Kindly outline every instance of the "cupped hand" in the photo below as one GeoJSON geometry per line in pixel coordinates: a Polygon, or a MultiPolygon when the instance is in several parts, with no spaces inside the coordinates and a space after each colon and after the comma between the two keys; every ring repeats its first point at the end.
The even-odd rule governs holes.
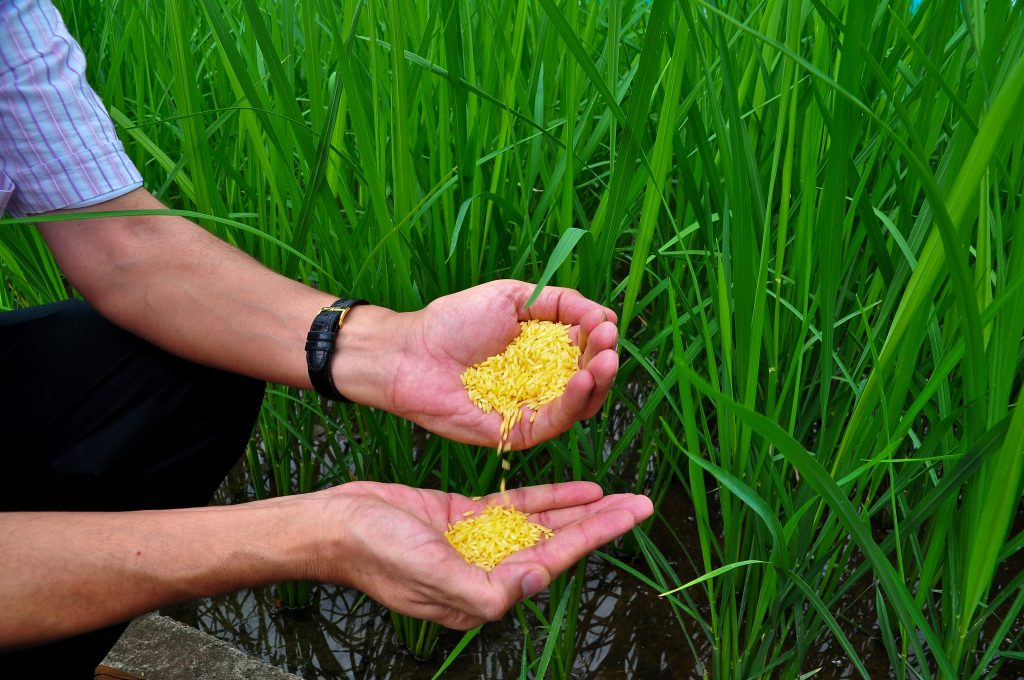
{"type": "Polygon", "coordinates": [[[436,433],[464,443],[496,447],[502,416],[496,412],[484,413],[470,399],[459,377],[467,368],[503,351],[520,332],[519,322],[534,319],[570,324],[569,338],[582,349],[578,368],[559,398],[541,407],[534,422],[524,416],[510,433],[507,444],[510,449],[525,449],[557,436],[579,421],[593,416],[604,402],[618,368],[616,313],[569,288],[545,287],[531,307],[524,309],[535,285],[513,280],[503,280],[487,283],[438,299],[415,314],[404,362],[393,383],[392,410],[436,433]]]}
{"type": "Polygon", "coordinates": [[[554,536],[511,555],[489,572],[466,562],[443,535],[449,524],[461,521],[468,510],[481,511],[488,505],[505,502],[499,494],[476,501],[461,495],[375,482],[354,482],[312,495],[327,501],[331,510],[323,514],[324,553],[318,558],[314,576],[321,581],[341,583],[356,588],[394,611],[463,631],[502,617],[510,607],[546,588],[549,582],[595,549],[630,530],[653,512],[650,500],[644,496],[624,494],[604,496],[598,484],[573,482],[508,490],[506,499],[518,509],[531,514],[531,520],[554,530],[554,536]]]}

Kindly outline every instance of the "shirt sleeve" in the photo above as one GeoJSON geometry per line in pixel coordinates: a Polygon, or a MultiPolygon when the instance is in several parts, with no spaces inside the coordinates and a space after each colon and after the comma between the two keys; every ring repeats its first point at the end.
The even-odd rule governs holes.
{"type": "Polygon", "coordinates": [[[7,211],[14,215],[28,215],[62,208],[81,207],[109,200],[141,186],[143,178],[127,155],[103,104],[85,79],[85,58],[80,47],[69,34],[57,9],[47,0],[0,0],[0,201],[7,200],[7,211]]]}

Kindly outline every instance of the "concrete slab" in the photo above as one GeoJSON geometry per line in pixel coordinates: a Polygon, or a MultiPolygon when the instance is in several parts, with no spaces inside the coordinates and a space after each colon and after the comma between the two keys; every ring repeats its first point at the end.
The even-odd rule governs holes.
{"type": "Polygon", "coordinates": [[[134,620],[102,664],[153,680],[301,680],[298,676],[284,672],[246,654],[226,643],[167,617],[154,614],[148,614],[134,620]]]}

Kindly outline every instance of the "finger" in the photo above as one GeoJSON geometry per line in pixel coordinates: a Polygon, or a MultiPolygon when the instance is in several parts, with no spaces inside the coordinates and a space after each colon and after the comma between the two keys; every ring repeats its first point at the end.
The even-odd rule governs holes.
{"type": "Polygon", "coordinates": [[[531,572],[539,566],[550,578],[554,578],[599,547],[621,536],[636,525],[636,519],[631,511],[623,508],[614,508],[598,512],[580,521],[562,528],[552,537],[509,556],[491,572],[497,578],[501,578],[505,569],[524,576],[522,567],[515,569],[515,564],[525,564],[531,572]]]}
{"type": "Polygon", "coordinates": [[[617,501],[559,529],[555,536],[531,547],[511,555],[486,575],[489,587],[485,593],[474,588],[475,595],[468,601],[461,597],[462,609],[472,616],[492,620],[499,618],[518,601],[532,596],[548,586],[551,580],[597,548],[629,531],[641,519],[651,514],[650,500],[643,496],[628,498],[629,494],[619,496],[617,501]]]}
{"type": "Polygon", "coordinates": [[[574,289],[552,286],[546,286],[528,309],[522,309],[533,293],[536,286],[520,282],[513,282],[517,284],[512,288],[511,293],[516,302],[520,320],[528,320],[533,319],[553,321],[575,325],[579,324],[585,314],[593,310],[603,310],[608,320],[617,321],[617,315],[611,310],[585,297],[574,289]]]}
{"type": "Polygon", "coordinates": [[[585,409],[589,404],[594,393],[595,383],[593,374],[585,369],[577,372],[570,378],[562,395],[552,402],[541,408],[534,423],[534,427],[528,430],[529,440],[528,445],[554,438],[566,431],[577,421],[584,418],[585,409]]]}
{"type": "Polygon", "coordinates": [[[577,481],[517,488],[508,490],[503,494],[497,493],[486,496],[476,501],[462,496],[456,496],[452,504],[454,517],[462,520],[462,513],[471,510],[482,510],[489,505],[508,504],[523,512],[536,513],[562,508],[584,505],[598,500],[604,495],[600,485],[590,482],[577,481]]]}
{"type": "Polygon", "coordinates": [[[556,531],[576,522],[581,521],[594,514],[612,509],[624,509],[632,514],[637,524],[653,514],[653,504],[647,496],[633,494],[614,494],[602,498],[592,503],[555,509],[530,515],[530,521],[556,531]]]}
{"type": "MultiPolygon", "coordinates": [[[[583,350],[584,356],[588,346],[591,333],[602,323],[608,319],[604,309],[600,308],[596,308],[584,314],[580,321],[576,339],[576,344],[583,350]]],[[[585,362],[580,364],[585,367],[585,362]]]]}
{"type": "MultiPolygon", "coordinates": [[[[610,349],[614,351],[618,340],[618,333],[617,326],[609,321],[602,321],[595,325],[587,334],[587,343],[579,345],[583,349],[579,364],[581,368],[588,368],[590,362],[597,354],[610,349]]],[[[581,323],[581,336],[583,331],[583,327],[581,323]]]]}
{"type": "Polygon", "coordinates": [[[606,399],[618,370],[619,362],[618,354],[614,350],[606,349],[594,357],[587,369],[592,375],[594,382],[587,404],[583,410],[582,419],[592,418],[600,409],[606,399]]]}
{"type": "Polygon", "coordinates": [[[517,602],[538,592],[549,585],[551,576],[544,567],[529,563],[519,563],[498,573],[485,571],[475,566],[470,567],[471,573],[467,573],[458,565],[448,565],[455,568],[450,571],[446,568],[439,571],[447,576],[444,580],[447,586],[430,597],[433,602],[444,601],[449,605],[448,620],[444,625],[465,630],[470,622],[480,623],[498,620],[517,602]]]}
{"type": "MultiPolygon", "coordinates": [[[[523,512],[530,513],[542,512],[559,508],[572,507],[582,504],[592,503],[603,497],[604,492],[600,485],[590,481],[575,481],[516,488],[507,493],[511,501],[523,512]]],[[[501,495],[495,494],[495,498],[501,495]]]]}
{"type": "Polygon", "coordinates": [[[570,379],[562,395],[536,412],[535,418],[525,416],[514,429],[510,436],[510,448],[519,450],[556,437],[568,430],[574,423],[594,416],[601,407],[607,396],[618,370],[618,355],[613,349],[606,349],[592,359],[587,369],[577,371],[570,379]]]}
{"type": "Polygon", "coordinates": [[[493,615],[502,609],[506,611],[520,601],[531,597],[548,587],[554,575],[544,565],[531,561],[523,561],[511,562],[507,559],[487,574],[489,584],[500,606],[492,606],[493,611],[487,613],[493,615]]]}
{"type": "Polygon", "coordinates": [[[510,449],[519,450],[530,447],[558,436],[570,428],[572,424],[584,417],[585,411],[591,400],[595,384],[593,375],[589,371],[579,370],[570,378],[562,395],[530,415],[524,415],[512,432],[507,443],[510,449]]]}
{"type": "Polygon", "coordinates": [[[507,597],[493,588],[486,572],[478,567],[468,563],[452,549],[452,558],[440,561],[432,566],[431,574],[419,588],[412,587],[405,598],[383,598],[387,606],[397,612],[418,618],[431,620],[450,628],[467,630],[488,621],[500,618],[511,604],[506,604],[507,597]],[[444,579],[438,579],[437,574],[445,574],[444,579]]]}

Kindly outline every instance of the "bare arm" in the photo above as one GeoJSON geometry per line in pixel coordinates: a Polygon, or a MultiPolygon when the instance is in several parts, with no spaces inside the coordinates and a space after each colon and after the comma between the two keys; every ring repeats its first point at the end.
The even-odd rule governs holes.
{"type": "MultiPolygon", "coordinates": [[[[255,260],[182,217],[141,216],[40,223],[39,228],[68,279],[103,314],[122,327],[178,355],[200,363],[270,381],[305,388],[310,386],[305,364],[304,337],[316,312],[337,298],[330,293],[318,291],[274,273],[255,260]]],[[[354,309],[346,322],[345,340],[361,359],[337,366],[336,383],[353,401],[385,408],[386,367],[397,363],[390,355],[402,349],[384,339],[397,337],[392,327],[399,315],[379,306],[354,309]]],[[[163,205],[142,188],[123,196],[87,209],[93,211],[164,209],[163,205]]]]}
{"type": "Polygon", "coordinates": [[[356,587],[396,611],[464,630],[501,617],[512,605],[546,587],[550,580],[599,546],[629,530],[652,512],[649,499],[629,494],[604,496],[596,484],[575,482],[509,491],[511,502],[557,532],[554,538],[511,556],[490,573],[467,564],[442,537],[449,522],[458,522],[469,508],[478,511],[499,499],[495,497],[475,501],[463,496],[390,484],[356,482],[315,493],[232,506],[119,513],[0,513],[0,650],[27,646],[105,626],[172,603],[290,579],[312,579],[356,587]]]}
{"type": "MultiPolygon", "coordinates": [[[[545,546],[523,552],[488,574],[466,564],[443,540],[443,528],[462,517],[469,499],[405,487],[365,484],[235,507],[111,514],[16,513],[0,517],[0,647],[30,644],[98,627],[171,602],[287,579],[310,578],[355,586],[400,612],[465,629],[496,617],[598,546],[626,531],[650,513],[650,501],[636,497],[602,497],[596,485],[555,485],[515,501],[517,508],[551,512],[552,528],[565,530],[545,546]],[[391,531],[398,541],[380,542],[381,531],[391,531]]],[[[309,387],[303,347],[311,319],[336,297],[284,278],[186,220],[167,216],[86,219],[39,226],[69,280],[109,319],[149,341],[196,362],[299,387],[309,387]]],[[[336,385],[352,401],[389,410],[446,437],[473,444],[495,445],[501,416],[481,412],[468,398],[458,377],[466,367],[502,350],[528,317],[562,321],[583,351],[579,368],[562,397],[541,409],[535,422],[525,417],[511,434],[509,444],[518,450],[545,441],[598,412],[618,367],[615,313],[569,289],[546,287],[530,310],[523,308],[534,286],[520,281],[495,281],[436,300],[421,311],[400,314],[371,304],[353,309],[340,334],[332,369],[336,385]]],[[[140,190],[92,208],[101,211],[162,208],[146,191],[140,190]]]]}
{"type": "MultiPolygon", "coordinates": [[[[317,311],[337,298],[333,293],[318,291],[281,276],[182,217],[146,216],[88,219],[40,224],[40,229],[66,276],[101,313],[123,328],[191,361],[305,389],[310,386],[305,363],[304,338],[317,311]]],[[[618,367],[616,316],[612,311],[568,288],[546,287],[530,309],[523,308],[534,287],[521,281],[495,281],[435,300],[422,311],[399,313],[374,305],[358,306],[350,312],[340,333],[332,366],[334,382],[345,396],[358,403],[384,409],[415,422],[436,433],[465,443],[495,446],[501,417],[495,412],[484,414],[469,401],[459,377],[466,367],[500,351],[519,333],[519,321],[531,318],[561,321],[572,326],[570,333],[583,350],[580,368],[560,399],[542,409],[535,421],[524,418],[511,434],[509,443],[513,449],[527,448],[564,432],[576,421],[593,416],[604,402],[618,367]]],[[[147,191],[140,189],[90,209],[105,211],[164,208],[147,191]]],[[[359,291],[333,291],[345,296],[359,297],[359,291]]]]}
{"type": "Polygon", "coordinates": [[[0,649],[27,646],[112,624],[167,604],[309,574],[307,563],[313,553],[309,535],[293,531],[301,508],[292,498],[237,506],[114,513],[63,513],[41,512],[0,514],[0,599],[0,649]]]}

